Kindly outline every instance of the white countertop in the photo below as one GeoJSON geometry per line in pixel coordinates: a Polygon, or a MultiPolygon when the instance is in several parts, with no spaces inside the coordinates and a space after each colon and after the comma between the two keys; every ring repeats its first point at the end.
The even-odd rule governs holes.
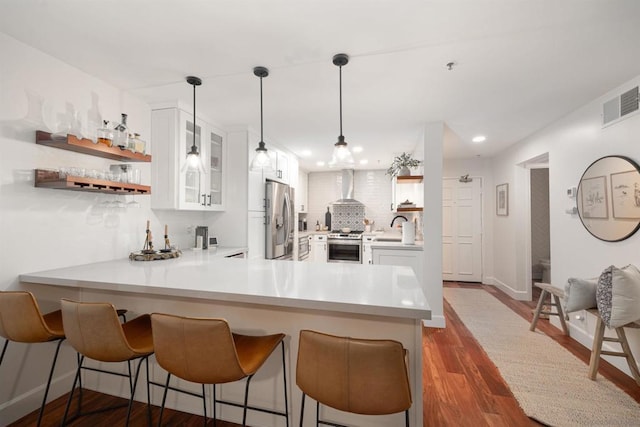
{"type": "MultiPolygon", "coordinates": [[[[401,318],[430,319],[431,311],[422,289],[411,267],[307,262],[224,258],[223,249],[201,251],[185,250],[180,258],[147,262],[131,261],[127,258],[20,275],[20,281],[58,286],[204,299],[275,306],[365,314],[401,318]]],[[[232,253],[237,253],[239,248],[230,248],[232,253]]]]}

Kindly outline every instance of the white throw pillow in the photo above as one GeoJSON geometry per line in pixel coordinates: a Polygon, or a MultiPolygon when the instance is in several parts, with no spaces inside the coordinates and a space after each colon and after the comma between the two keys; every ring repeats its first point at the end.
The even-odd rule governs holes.
{"type": "Polygon", "coordinates": [[[564,288],[564,295],[563,303],[565,312],[569,313],[581,310],[594,308],[597,307],[596,292],[598,282],[598,278],[585,279],[575,278],[569,278],[564,288]]]}
{"type": "Polygon", "coordinates": [[[599,279],[596,293],[598,309],[603,320],[606,325],[611,328],[615,328],[640,320],[640,271],[634,265],[628,265],[621,269],[614,266],[611,266],[604,270],[599,279]]]}

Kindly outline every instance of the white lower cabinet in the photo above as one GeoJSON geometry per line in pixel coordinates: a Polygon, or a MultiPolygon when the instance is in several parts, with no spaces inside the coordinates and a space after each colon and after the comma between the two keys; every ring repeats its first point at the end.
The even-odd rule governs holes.
{"type": "Polygon", "coordinates": [[[327,263],[327,235],[313,235],[310,247],[310,254],[309,259],[313,262],[318,262],[327,263]]]}
{"type": "Polygon", "coordinates": [[[372,247],[372,263],[376,265],[385,265],[408,266],[413,268],[419,283],[422,283],[423,275],[423,264],[422,260],[423,254],[423,250],[395,249],[372,247]]]}
{"type": "Polygon", "coordinates": [[[363,237],[362,260],[362,264],[369,265],[373,264],[372,244],[374,237],[372,236],[365,236],[363,237]]]}

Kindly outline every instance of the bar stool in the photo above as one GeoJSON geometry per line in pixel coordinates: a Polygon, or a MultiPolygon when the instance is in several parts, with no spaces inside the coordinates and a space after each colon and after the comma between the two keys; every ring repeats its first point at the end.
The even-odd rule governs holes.
{"type": "Polygon", "coordinates": [[[25,343],[40,343],[57,341],[56,347],[46,386],[44,395],[40,409],[37,424],[40,426],[58,356],[61,343],[65,338],[62,323],[61,311],[57,310],[48,314],[42,315],[36,300],[31,292],[25,291],[1,291],[0,296],[0,334],[5,340],[0,360],[1,365],[10,341],[25,343]]]}
{"type": "Polygon", "coordinates": [[[330,335],[310,330],[302,330],[300,334],[296,375],[297,385],[302,391],[300,427],[303,423],[305,398],[307,395],[316,401],[316,424],[323,424],[340,427],[345,427],[319,418],[320,404],[342,411],[365,415],[386,415],[405,411],[405,426],[409,426],[409,409],[412,404],[407,365],[407,352],[399,341],[387,340],[357,339],[330,335]]]}
{"type": "MultiPolygon", "coordinates": [[[[151,424],[151,415],[148,358],[153,352],[153,343],[152,338],[150,316],[146,314],[121,324],[118,318],[120,314],[111,303],[79,302],[61,299],[62,320],[67,339],[80,356],[75,378],[66,406],[62,424],[65,425],[70,406],[76,386],[80,379],[82,369],[125,377],[129,379],[131,395],[128,405],[126,424],[128,426],[139,374],[143,360],[146,364],[147,382],[147,407],[148,423],[151,424]],[[128,362],[128,374],[83,366],[85,357],[101,362],[128,362]],[[130,362],[139,359],[133,380],[130,362]]],[[[75,418],[85,415],[80,413],[81,407],[82,391],[80,386],[78,407],[75,418]]],[[[115,408],[110,407],[93,412],[100,412],[115,408]]]]}
{"type": "Polygon", "coordinates": [[[569,335],[569,331],[566,323],[565,318],[561,304],[561,299],[565,297],[564,290],[556,286],[545,283],[534,283],[534,285],[542,290],[534,314],[530,327],[530,331],[534,331],[541,314],[558,316],[564,333],[565,335],[569,335]],[[552,301],[548,304],[556,308],[555,312],[548,310],[543,310],[543,305],[548,295],[552,297],[552,301]]]}
{"type": "Polygon", "coordinates": [[[160,366],[168,372],[162,401],[159,425],[162,425],[162,417],[168,389],[203,398],[205,427],[207,422],[205,391],[205,384],[213,384],[213,416],[216,420],[216,403],[243,407],[243,418],[242,425],[246,427],[247,409],[255,410],[285,417],[287,427],[289,423],[286,374],[284,341],[285,333],[262,336],[249,336],[232,333],[226,320],[213,318],[192,318],[165,314],[153,313],[151,317],[156,361],[160,366]],[[285,408],[284,412],[248,406],[248,393],[251,379],[277,347],[279,343],[282,350],[282,365],[283,371],[285,408]],[[236,403],[216,399],[216,384],[238,381],[243,378],[247,378],[243,405],[236,403]],[[172,375],[187,381],[202,384],[202,395],[196,394],[168,386],[172,375]]]}
{"type": "Polygon", "coordinates": [[[640,322],[635,322],[614,328],[618,338],[608,337],[604,337],[605,325],[597,309],[589,309],[588,311],[596,317],[597,321],[594,334],[594,338],[590,360],[589,369],[589,378],[595,381],[597,374],[601,355],[605,355],[621,357],[625,358],[635,381],[640,387],[640,371],[632,353],[625,334],[624,328],[629,328],[640,329],[640,322]],[[617,343],[621,346],[621,351],[612,351],[602,350],[602,345],[604,341],[617,343]]]}

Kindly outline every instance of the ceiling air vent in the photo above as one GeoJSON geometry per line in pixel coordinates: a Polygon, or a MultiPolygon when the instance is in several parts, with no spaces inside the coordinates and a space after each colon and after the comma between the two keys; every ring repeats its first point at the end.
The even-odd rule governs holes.
{"type": "Polygon", "coordinates": [[[637,85],[636,87],[608,101],[603,104],[603,127],[612,124],[630,114],[639,111],[639,88],[637,85]]]}

